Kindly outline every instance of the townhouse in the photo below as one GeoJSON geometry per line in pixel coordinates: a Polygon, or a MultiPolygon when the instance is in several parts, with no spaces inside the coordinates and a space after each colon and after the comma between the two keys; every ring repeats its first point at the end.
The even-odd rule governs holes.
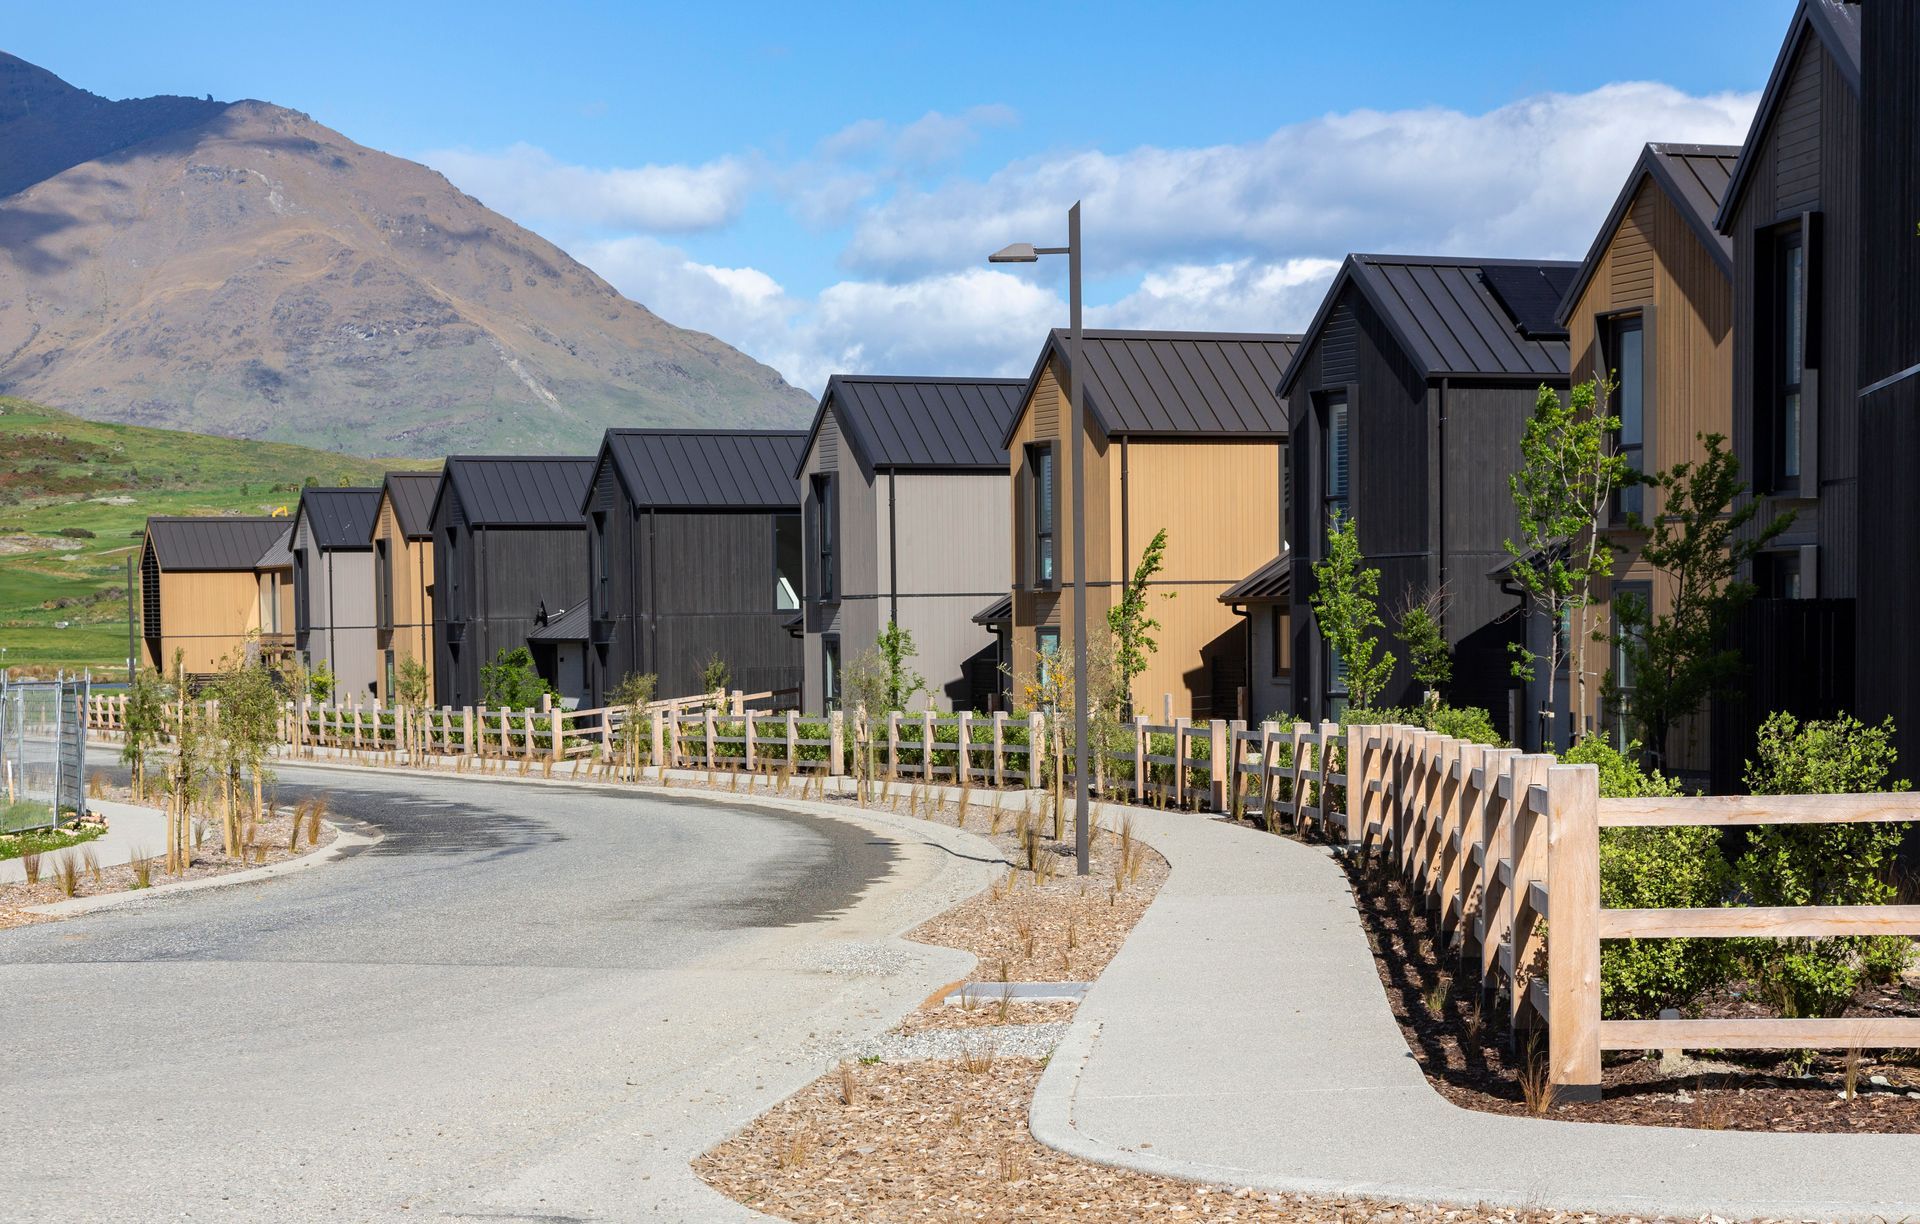
{"type": "Polygon", "coordinates": [[[441,472],[387,472],[380,492],[371,537],[374,570],[376,645],[380,653],[376,692],[382,703],[393,703],[401,663],[417,660],[427,669],[427,694],[433,694],[432,594],[434,582],[431,513],[441,477],[441,472]]]}
{"type": "Polygon", "coordinates": [[[287,647],[294,616],[288,538],[291,524],[286,517],[154,516],[147,520],[140,547],[137,614],[141,663],[171,676],[178,652],[183,670],[190,676],[204,676],[220,670],[227,662],[269,657],[287,647]]]}
{"type": "Polygon", "coordinates": [[[333,676],[334,692],[343,697],[370,698],[377,690],[379,652],[376,644],[374,570],[371,534],[381,490],[373,488],[305,488],[294,516],[290,539],[295,615],[295,646],[309,671],[325,667],[333,676]]]}

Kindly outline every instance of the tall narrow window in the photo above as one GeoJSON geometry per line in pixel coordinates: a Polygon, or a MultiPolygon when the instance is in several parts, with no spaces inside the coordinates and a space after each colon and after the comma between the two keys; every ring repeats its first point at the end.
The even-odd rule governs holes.
{"type": "Polygon", "coordinates": [[[593,596],[590,612],[594,619],[604,619],[610,616],[610,579],[608,527],[608,514],[603,511],[596,511],[591,516],[593,540],[593,596]]]}
{"type": "Polygon", "coordinates": [[[306,548],[297,548],[292,552],[295,613],[295,633],[305,636],[310,630],[308,554],[306,548]]]}
{"type": "Polygon", "coordinates": [[[1033,572],[1037,587],[1051,587],[1057,581],[1055,507],[1055,464],[1054,451],[1051,445],[1033,445],[1028,448],[1029,485],[1031,498],[1030,515],[1033,526],[1033,572]]]}
{"type": "Polygon", "coordinates": [[[800,519],[798,514],[775,514],[774,519],[774,606],[776,610],[790,611],[799,609],[803,548],[800,519]]]}
{"type": "Polygon", "coordinates": [[[376,623],[379,632],[390,633],[394,626],[392,560],[388,539],[382,538],[375,541],[376,623]]]}
{"type": "Polygon", "coordinates": [[[1271,636],[1271,675],[1276,678],[1288,677],[1291,673],[1291,611],[1284,605],[1275,604],[1268,613],[1271,636]]]}
{"type": "Polygon", "coordinates": [[[834,634],[822,635],[823,665],[823,694],[825,710],[829,712],[841,708],[841,647],[839,635],[834,634]]]}
{"type": "MultiPolygon", "coordinates": [[[[1642,583],[1623,584],[1617,586],[1612,603],[1615,631],[1610,649],[1612,680],[1616,692],[1611,699],[1617,711],[1632,710],[1634,702],[1635,679],[1628,650],[1629,639],[1637,642],[1644,641],[1642,625],[1650,609],[1651,585],[1642,583]],[[1627,622],[1634,622],[1635,628],[1627,629],[1627,622]]],[[[1613,720],[1614,747],[1620,752],[1627,751],[1628,727],[1626,718],[1616,714],[1613,720]]]]}
{"type": "Polygon", "coordinates": [[[1349,404],[1343,392],[1328,399],[1325,405],[1325,467],[1324,486],[1325,516],[1329,522],[1336,513],[1344,520],[1350,517],[1350,449],[1349,404]]]}
{"type": "Polygon", "coordinates": [[[1779,237],[1775,263],[1775,333],[1777,396],[1773,423],[1776,489],[1798,480],[1801,466],[1800,433],[1802,410],[1801,396],[1806,339],[1805,248],[1801,231],[1797,227],[1779,237]]]}
{"type": "Polygon", "coordinates": [[[1330,644],[1326,647],[1327,665],[1327,703],[1330,717],[1337,720],[1346,709],[1349,701],[1347,665],[1336,649],[1330,644]]]}
{"type": "Polygon", "coordinates": [[[1059,664],[1060,644],[1060,630],[1056,627],[1042,627],[1036,630],[1037,677],[1042,693],[1050,691],[1055,669],[1059,664]]]}
{"type": "MultiPolygon", "coordinates": [[[[459,556],[459,528],[449,526],[448,534],[447,578],[449,589],[445,620],[449,622],[457,622],[462,616],[462,586],[459,556]]],[[[304,602],[296,586],[297,606],[304,602]]]]}
{"type": "MultiPolygon", "coordinates": [[[[1615,383],[1610,413],[1621,421],[1615,441],[1618,450],[1635,472],[1643,472],[1645,425],[1645,383],[1644,336],[1642,319],[1638,315],[1613,319],[1608,330],[1607,355],[1615,383]]],[[[1636,484],[1620,490],[1615,500],[1615,520],[1623,522],[1628,514],[1642,515],[1644,504],[1644,487],[1636,484]]]]}
{"type": "Polygon", "coordinates": [[[829,474],[817,474],[812,477],[812,488],[816,519],[814,530],[816,553],[815,560],[819,583],[818,600],[825,602],[838,600],[836,577],[837,517],[834,477],[829,474]]]}

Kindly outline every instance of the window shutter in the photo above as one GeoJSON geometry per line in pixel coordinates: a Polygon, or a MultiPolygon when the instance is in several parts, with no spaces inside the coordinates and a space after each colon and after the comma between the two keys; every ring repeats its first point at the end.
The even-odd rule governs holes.
{"type": "Polygon", "coordinates": [[[1806,212],[1801,215],[1803,261],[1801,315],[1803,330],[1803,363],[1801,393],[1799,497],[1812,498],[1819,496],[1820,376],[1823,322],[1820,308],[1822,275],[1821,218],[1819,212],[1806,212]]]}

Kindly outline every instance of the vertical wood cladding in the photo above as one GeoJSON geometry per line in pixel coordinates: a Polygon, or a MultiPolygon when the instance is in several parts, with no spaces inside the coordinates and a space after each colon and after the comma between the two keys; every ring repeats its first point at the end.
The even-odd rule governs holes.
{"type": "Polygon", "coordinates": [[[1911,373],[1920,363],[1920,233],[1916,233],[1920,196],[1920,73],[1920,4],[1873,3],[1863,9],[1863,59],[1859,332],[1860,434],[1858,458],[1861,513],[1871,515],[1871,530],[1861,531],[1858,591],[1857,711],[1870,721],[1894,718],[1901,776],[1920,777],[1920,646],[1909,624],[1920,601],[1920,480],[1915,479],[1914,460],[1920,453],[1920,374],[1911,373]]]}

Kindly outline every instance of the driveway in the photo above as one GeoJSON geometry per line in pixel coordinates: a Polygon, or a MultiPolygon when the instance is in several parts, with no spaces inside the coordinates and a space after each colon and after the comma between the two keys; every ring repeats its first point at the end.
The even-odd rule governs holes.
{"type": "Polygon", "coordinates": [[[865,826],[792,810],[584,787],[286,768],[282,797],[326,790],[334,813],[375,826],[384,839],[342,861],[285,878],[144,903],[58,923],[0,932],[0,1119],[9,1147],[0,1219],[728,1219],[749,1215],[691,1178],[686,1161],[831,1065],[839,1051],[969,969],[971,957],[902,943],[893,936],[986,884],[985,843],[935,826],[876,817],[865,826]]]}

